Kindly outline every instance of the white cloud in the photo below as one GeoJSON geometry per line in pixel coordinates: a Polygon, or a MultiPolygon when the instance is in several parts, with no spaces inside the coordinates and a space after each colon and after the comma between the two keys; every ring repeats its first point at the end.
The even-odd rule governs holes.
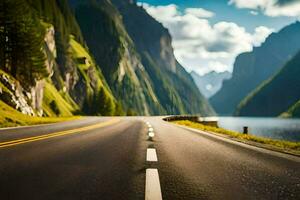
{"type": "Polygon", "coordinates": [[[298,0],[230,0],[228,4],[233,4],[237,7],[240,8],[244,8],[260,10],[266,15],[274,17],[279,16],[286,16],[291,17],[300,16],[300,1],[298,0]]]}
{"type": "Polygon", "coordinates": [[[230,0],[229,3],[230,4],[234,4],[239,8],[245,8],[256,9],[260,7],[261,8],[262,8],[271,3],[274,0],[230,0]]]}
{"type": "Polygon", "coordinates": [[[149,14],[159,21],[167,28],[168,28],[173,38],[173,46],[175,51],[175,55],[179,62],[188,70],[194,70],[201,74],[214,70],[220,72],[228,70],[232,71],[232,66],[236,56],[242,52],[251,51],[254,46],[259,46],[272,31],[271,29],[262,26],[255,29],[254,33],[249,33],[242,27],[232,22],[227,22],[223,21],[212,24],[207,20],[208,15],[200,17],[199,11],[186,9],[184,12],[180,12],[176,5],[158,6],[153,6],[143,3],[143,6],[149,14]]]}
{"type": "Polygon", "coordinates": [[[172,18],[177,16],[180,14],[176,5],[174,4],[172,4],[164,6],[150,6],[149,4],[145,3],[138,3],[138,5],[143,6],[146,10],[151,16],[155,16],[155,20],[156,19],[161,22],[163,21],[165,22],[168,20],[172,20],[172,18]]]}
{"type": "Polygon", "coordinates": [[[252,42],[254,46],[258,46],[265,41],[266,37],[271,34],[274,30],[268,28],[263,26],[260,26],[256,28],[255,31],[254,36],[253,34],[252,42]]]}
{"type": "Polygon", "coordinates": [[[194,16],[202,18],[210,18],[214,16],[215,14],[213,12],[206,10],[202,8],[187,8],[186,10],[185,8],[185,13],[188,14],[194,15],[194,16]]]}

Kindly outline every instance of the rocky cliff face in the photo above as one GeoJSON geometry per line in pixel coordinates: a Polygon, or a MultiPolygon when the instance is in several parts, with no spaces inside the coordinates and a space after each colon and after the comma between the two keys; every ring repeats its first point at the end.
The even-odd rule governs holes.
{"type": "Polygon", "coordinates": [[[222,89],[213,96],[210,100],[211,103],[217,112],[221,114],[229,115],[233,114],[238,105],[247,95],[264,81],[270,78],[282,68],[286,62],[294,56],[300,50],[300,42],[299,38],[300,32],[300,23],[297,22],[284,28],[277,33],[272,33],[260,47],[254,48],[252,52],[244,53],[238,56],[234,64],[234,68],[231,80],[224,81],[222,89]]]}
{"type": "Polygon", "coordinates": [[[0,71],[0,86],[1,101],[5,102],[8,105],[21,112],[21,113],[33,116],[35,115],[35,112],[29,102],[30,96],[27,96],[27,94],[30,95],[30,93],[26,93],[17,81],[7,74],[2,71],[0,71]]]}
{"type": "MultiPolygon", "coordinates": [[[[43,101],[45,80],[36,81],[36,84],[30,88],[24,88],[20,85],[18,81],[13,78],[9,75],[1,71],[0,76],[0,84],[2,85],[1,92],[2,93],[1,98],[2,101],[24,114],[35,116],[35,115],[42,116],[43,114],[43,109],[42,105],[43,101]]],[[[43,50],[47,59],[46,58],[46,63],[47,69],[50,75],[49,78],[52,76],[53,72],[54,61],[54,57],[56,53],[56,48],[54,36],[54,30],[53,26],[47,26],[45,33],[45,42],[43,50]]]]}

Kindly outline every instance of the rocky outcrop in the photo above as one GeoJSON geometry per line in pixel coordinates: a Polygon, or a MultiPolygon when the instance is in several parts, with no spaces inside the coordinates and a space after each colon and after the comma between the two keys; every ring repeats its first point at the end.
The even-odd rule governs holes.
{"type": "Polygon", "coordinates": [[[55,39],[55,30],[53,26],[52,25],[48,25],[46,29],[46,32],[44,40],[45,42],[45,47],[44,49],[47,60],[46,59],[46,64],[47,68],[50,73],[50,76],[52,76],[53,72],[53,67],[56,63],[55,62],[55,58],[57,57],[57,53],[55,39]]]}
{"type": "Polygon", "coordinates": [[[35,112],[30,103],[31,97],[31,93],[29,93],[23,90],[18,81],[14,79],[10,76],[4,72],[0,71],[0,88],[1,100],[7,104],[8,105],[21,112],[21,113],[33,116],[35,115],[35,112]]]}
{"type": "Polygon", "coordinates": [[[163,64],[168,70],[174,73],[176,73],[176,62],[177,62],[174,56],[174,53],[171,42],[171,37],[167,35],[160,37],[160,49],[159,47],[160,53],[160,57],[163,64]]]}
{"type": "MultiPolygon", "coordinates": [[[[45,80],[38,80],[35,85],[28,89],[23,88],[18,81],[13,78],[9,75],[3,72],[0,75],[0,83],[4,86],[1,90],[1,100],[12,107],[24,114],[35,116],[35,115],[42,116],[43,114],[43,108],[42,104],[43,100],[45,80]]],[[[55,65],[56,49],[54,34],[55,34],[54,27],[50,25],[46,29],[45,36],[45,40],[44,51],[46,58],[46,62],[45,64],[51,77],[53,73],[53,66],[55,65]]]]}
{"type": "MultiPolygon", "coordinates": [[[[44,39],[45,43],[44,48],[44,52],[46,57],[46,61],[45,64],[47,68],[49,75],[49,79],[53,75],[54,71],[53,69],[55,64],[56,64],[55,59],[57,55],[56,49],[55,38],[55,31],[53,26],[52,25],[48,25],[45,32],[45,37],[44,39]]],[[[43,103],[44,92],[45,80],[38,80],[37,82],[36,80],[36,85],[30,89],[30,91],[29,95],[31,103],[31,107],[35,110],[37,115],[39,116],[43,116],[43,107],[42,103],[43,103]]]]}

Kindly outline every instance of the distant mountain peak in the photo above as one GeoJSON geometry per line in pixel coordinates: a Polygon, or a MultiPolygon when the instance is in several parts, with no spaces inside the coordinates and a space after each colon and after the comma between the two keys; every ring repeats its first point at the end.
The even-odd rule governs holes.
{"type": "Polygon", "coordinates": [[[190,73],[194,80],[201,93],[207,98],[209,98],[214,95],[217,91],[221,89],[223,81],[228,79],[231,77],[231,73],[227,71],[223,72],[220,72],[212,71],[208,73],[203,75],[199,75],[197,72],[193,71],[190,73]]]}

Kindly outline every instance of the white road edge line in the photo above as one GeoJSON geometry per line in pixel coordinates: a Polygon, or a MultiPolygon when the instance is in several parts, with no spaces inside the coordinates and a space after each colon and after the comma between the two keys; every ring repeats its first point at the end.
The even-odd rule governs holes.
{"type": "Polygon", "coordinates": [[[160,184],[158,170],[156,169],[148,168],[150,169],[146,169],[146,175],[145,192],[145,200],[162,200],[162,196],[160,184]]]}
{"type": "Polygon", "coordinates": [[[148,162],[157,162],[158,160],[156,152],[156,149],[152,148],[147,148],[147,152],[146,159],[148,162]]]}
{"type": "Polygon", "coordinates": [[[276,151],[264,148],[265,147],[255,146],[251,144],[245,143],[235,140],[229,138],[225,135],[213,133],[211,133],[197,129],[193,128],[191,128],[184,126],[175,124],[173,125],[183,129],[198,133],[208,136],[211,138],[215,138],[232,144],[244,147],[245,148],[260,152],[267,153],[277,157],[283,158],[294,161],[299,162],[299,156],[291,155],[293,154],[288,154],[281,152],[276,151]]]}

